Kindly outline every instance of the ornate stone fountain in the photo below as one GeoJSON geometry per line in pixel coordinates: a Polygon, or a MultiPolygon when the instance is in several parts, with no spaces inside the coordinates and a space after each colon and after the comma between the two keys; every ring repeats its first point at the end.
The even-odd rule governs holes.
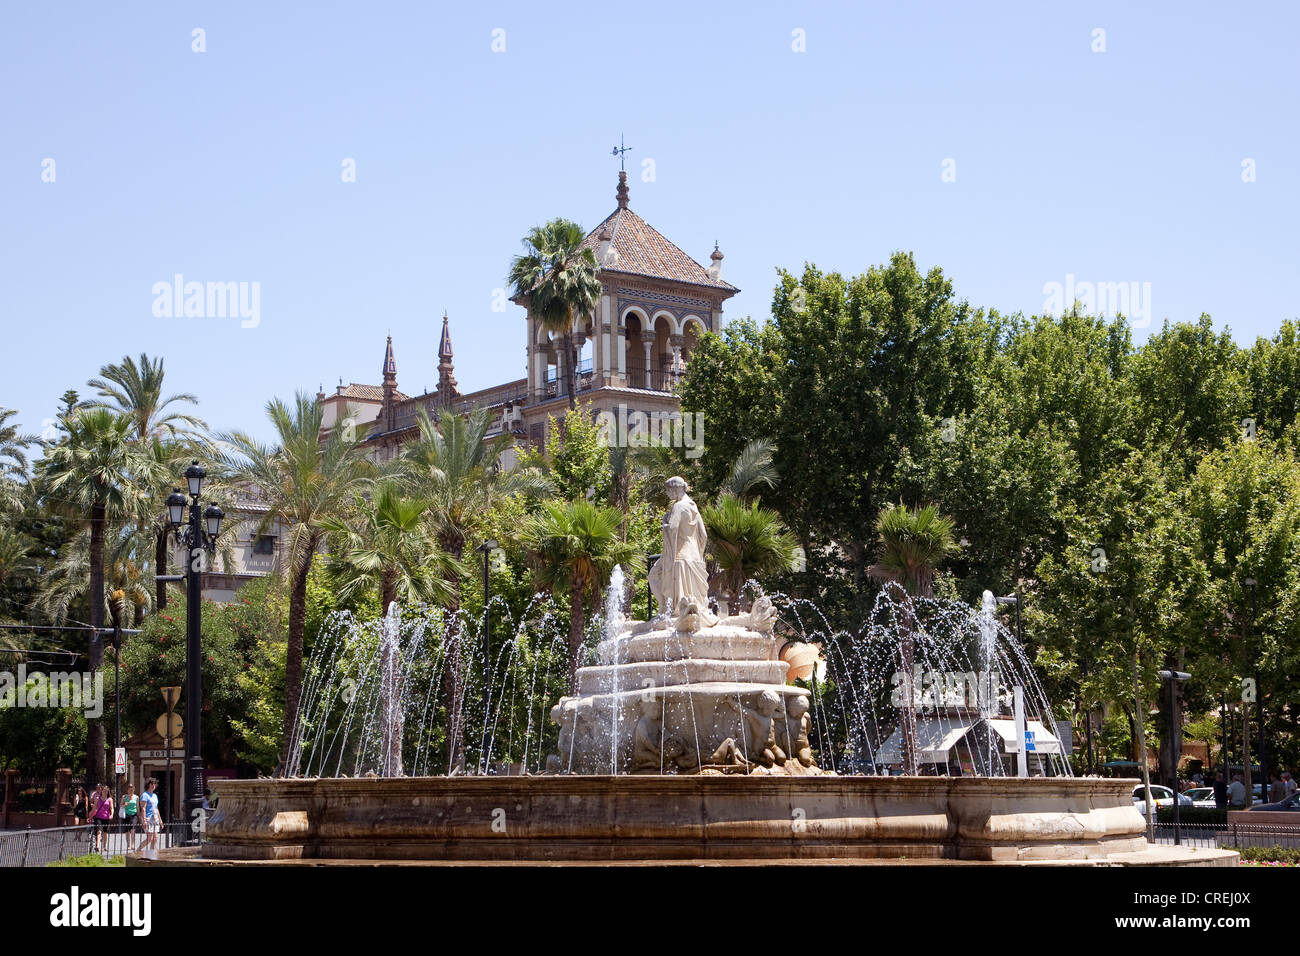
{"type": "MultiPolygon", "coordinates": [[[[650,577],[662,613],[653,621],[624,623],[612,612],[594,665],[578,669],[574,695],[560,700],[551,713],[561,729],[558,752],[548,760],[548,773],[528,776],[344,777],[212,781],[219,801],[201,847],[163,850],[155,861],[128,856],[128,865],[212,865],[283,862],[405,860],[433,864],[455,861],[821,861],[922,859],[1033,863],[1235,865],[1232,851],[1150,847],[1143,836],[1144,824],[1131,799],[1133,780],[1058,777],[840,776],[817,769],[808,743],[808,691],[786,683],[788,669],[773,635],[775,609],[761,597],[748,613],[717,617],[707,604],[703,522],[680,477],[668,484],[674,503],[665,519],[663,556],[650,577]]],[[[396,681],[396,658],[387,647],[385,680],[396,681]]],[[[385,766],[401,767],[388,747],[385,766]]]]}
{"type": "Polygon", "coordinates": [[[667,483],[673,505],[663,520],[663,552],[649,579],[662,614],[650,622],[622,622],[618,615],[608,615],[605,640],[597,647],[598,664],[578,669],[574,696],[562,698],[552,711],[552,718],[561,728],[558,753],[548,759],[548,771],[593,774],[763,773],[804,775],[818,773],[809,744],[809,701],[806,690],[786,683],[788,664],[778,656],[782,642],[772,635],[777,613],[765,596],[758,598],[749,612],[720,618],[709,611],[704,553],[707,533],[684,480],[676,476],[667,483]]]}

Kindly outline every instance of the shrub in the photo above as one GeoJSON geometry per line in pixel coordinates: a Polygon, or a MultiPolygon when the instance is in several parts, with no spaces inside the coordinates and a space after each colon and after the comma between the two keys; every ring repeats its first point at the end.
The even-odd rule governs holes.
{"type": "Polygon", "coordinates": [[[1300,848],[1284,848],[1279,846],[1267,847],[1250,846],[1237,848],[1243,861],[1254,862],[1273,862],[1294,865],[1300,864],[1300,848]]]}

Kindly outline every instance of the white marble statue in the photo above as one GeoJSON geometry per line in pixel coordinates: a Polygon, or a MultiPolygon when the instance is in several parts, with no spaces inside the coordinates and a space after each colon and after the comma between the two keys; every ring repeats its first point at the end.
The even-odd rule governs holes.
{"type": "Polygon", "coordinates": [[[703,519],[698,508],[689,495],[687,482],[677,475],[666,481],[668,494],[673,503],[663,520],[661,557],[650,572],[649,584],[660,608],[666,611],[679,625],[678,630],[694,631],[717,624],[717,618],[708,610],[708,576],[704,558],[707,535],[703,519]]]}

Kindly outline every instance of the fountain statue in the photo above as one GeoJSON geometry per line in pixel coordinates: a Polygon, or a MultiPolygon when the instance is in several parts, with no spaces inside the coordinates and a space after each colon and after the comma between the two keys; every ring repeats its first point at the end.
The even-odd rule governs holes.
{"type": "MultiPolygon", "coordinates": [[[[783,641],[773,636],[776,614],[770,600],[760,595],[749,612],[719,618],[709,609],[705,560],[707,536],[701,515],[680,476],[666,482],[672,504],[662,523],[662,556],[650,573],[650,585],[661,612],[649,621],[629,621],[607,612],[604,639],[597,648],[598,664],[578,669],[574,696],[561,698],[551,712],[560,729],[558,752],[547,759],[549,773],[744,773],[802,775],[819,773],[807,740],[808,690],[787,684],[789,664],[779,656],[783,641]]],[[[621,573],[609,594],[615,607],[621,599],[621,573]]]]}

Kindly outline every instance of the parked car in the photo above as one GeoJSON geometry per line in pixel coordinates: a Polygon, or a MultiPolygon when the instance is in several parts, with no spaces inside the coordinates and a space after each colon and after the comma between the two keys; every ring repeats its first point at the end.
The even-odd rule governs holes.
{"type": "MultiPolygon", "coordinates": [[[[1165,786],[1153,785],[1151,789],[1152,801],[1159,807],[1168,807],[1173,805],[1174,792],[1165,786]]],[[[1146,801],[1142,784],[1133,789],[1133,800],[1140,813],[1146,815],[1146,801]]],[[[1193,805],[1192,799],[1186,794],[1178,795],[1179,805],[1189,807],[1193,805]]]]}
{"type": "Polygon", "coordinates": [[[1192,805],[1196,807],[1215,808],[1216,806],[1214,795],[1214,791],[1212,787],[1198,787],[1184,791],[1183,795],[1192,801],[1192,805]]]}
{"type": "Polygon", "coordinates": [[[1300,811],[1300,793],[1295,793],[1279,802],[1271,803],[1263,803],[1248,808],[1252,811],[1300,811]]]}

